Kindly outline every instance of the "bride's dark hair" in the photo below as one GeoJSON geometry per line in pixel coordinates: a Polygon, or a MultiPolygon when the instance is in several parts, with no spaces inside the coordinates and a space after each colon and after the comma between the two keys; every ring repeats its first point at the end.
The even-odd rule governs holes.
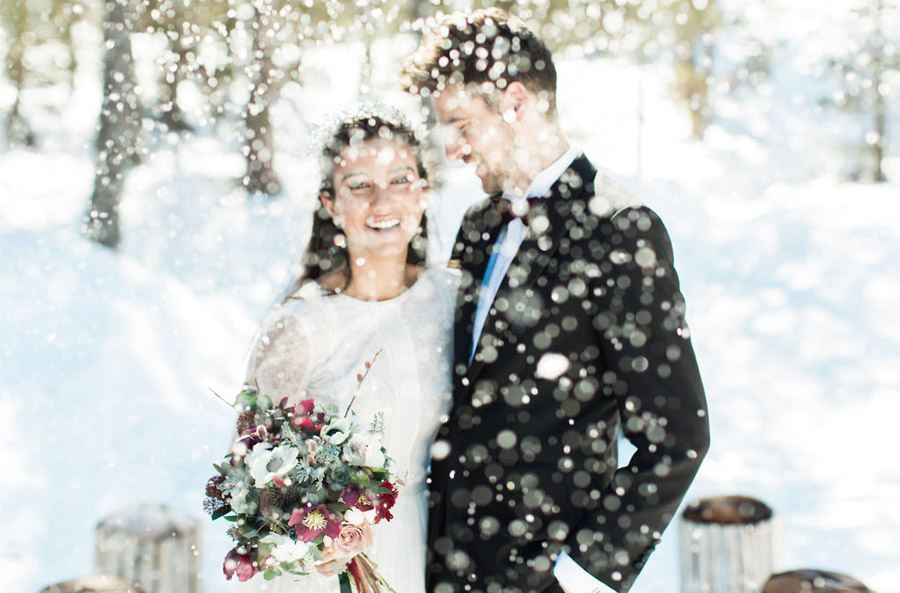
{"type": "MultiPolygon", "coordinates": [[[[429,176],[425,161],[425,149],[412,127],[399,117],[391,117],[373,112],[355,114],[341,119],[335,130],[324,143],[320,156],[321,181],[319,189],[319,204],[313,215],[313,224],[311,236],[302,260],[303,269],[284,294],[283,302],[289,300],[303,284],[309,281],[317,281],[325,275],[343,269],[349,279],[350,272],[345,237],[321,202],[323,198],[335,200],[333,177],[336,163],[345,149],[352,146],[359,146],[365,141],[376,138],[400,140],[408,146],[416,161],[418,177],[428,184],[429,176]]],[[[422,224],[410,243],[407,255],[407,263],[418,266],[425,265],[427,253],[427,223],[423,215],[422,224]]]]}

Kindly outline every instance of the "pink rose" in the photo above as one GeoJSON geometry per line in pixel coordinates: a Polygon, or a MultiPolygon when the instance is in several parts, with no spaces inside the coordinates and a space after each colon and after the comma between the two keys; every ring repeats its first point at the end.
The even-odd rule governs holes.
{"type": "Polygon", "coordinates": [[[342,522],[340,534],[335,540],[335,547],[348,556],[354,556],[365,551],[372,544],[372,537],[367,522],[358,526],[347,522],[342,522]]]}

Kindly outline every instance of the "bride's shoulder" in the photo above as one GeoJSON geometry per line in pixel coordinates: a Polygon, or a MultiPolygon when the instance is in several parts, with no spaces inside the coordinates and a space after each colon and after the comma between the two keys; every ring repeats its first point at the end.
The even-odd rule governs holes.
{"type": "Polygon", "coordinates": [[[425,298],[434,305],[440,304],[440,308],[448,311],[452,311],[456,304],[457,294],[461,276],[460,271],[443,265],[432,265],[425,270],[420,281],[424,280],[423,284],[428,284],[430,294],[425,298]]]}
{"type": "Polygon", "coordinates": [[[461,277],[461,271],[446,265],[431,265],[426,268],[422,274],[424,278],[428,278],[429,282],[435,285],[442,290],[448,290],[455,293],[459,285],[461,277]]]}
{"type": "Polygon", "coordinates": [[[267,326],[291,324],[303,328],[314,326],[317,313],[318,303],[325,294],[325,290],[315,282],[306,282],[278,303],[272,306],[267,312],[263,320],[262,325],[267,326]]]}
{"type": "Polygon", "coordinates": [[[313,308],[316,302],[332,292],[324,284],[314,280],[307,280],[286,296],[281,304],[282,307],[287,306],[294,310],[301,310],[313,308]]]}

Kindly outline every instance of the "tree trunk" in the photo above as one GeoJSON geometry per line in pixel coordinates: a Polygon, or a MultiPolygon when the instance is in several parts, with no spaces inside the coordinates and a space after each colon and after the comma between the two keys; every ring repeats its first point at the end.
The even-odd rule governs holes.
{"type": "Polygon", "coordinates": [[[360,100],[370,100],[372,93],[372,79],[373,73],[372,50],[372,45],[373,41],[372,36],[368,30],[364,30],[363,34],[364,50],[363,64],[361,68],[360,77],[359,94],[360,100]]]}
{"type": "Polygon", "coordinates": [[[884,78],[885,41],[881,25],[881,19],[883,15],[883,7],[882,0],[875,0],[875,13],[876,33],[874,37],[875,46],[872,52],[872,59],[873,74],[872,78],[873,108],[873,126],[874,140],[871,144],[872,172],[872,178],[874,182],[885,182],[886,178],[883,168],[886,138],[886,104],[882,86],[884,78]]]}
{"type": "Polygon", "coordinates": [[[65,74],[65,81],[68,87],[70,97],[74,93],[75,77],[78,68],[77,53],[72,33],[72,29],[77,19],[76,15],[71,4],[66,2],[53,2],[50,11],[48,20],[55,25],[58,32],[60,41],[64,45],[69,58],[65,74]]]}
{"type": "Polygon", "coordinates": [[[185,5],[183,0],[177,0],[171,4],[172,13],[168,13],[163,29],[167,40],[168,50],[175,60],[171,63],[166,63],[160,85],[160,95],[157,110],[157,119],[170,130],[177,131],[187,131],[192,128],[187,124],[184,113],[178,105],[178,84],[183,80],[185,69],[189,67],[188,58],[189,49],[185,45],[185,32],[182,25],[186,22],[185,5]]]}
{"type": "Polygon", "coordinates": [[[270,121],[270,109],[265,98],[258,97],[256,102],[250,102],[244,116],[246,165],[244,183],[249,194],[277,195],[281,190],[281,185],[274,168],[273,158],[274,150],[274,136],[270,121]]]}
{"type": "Polygon", "coordinates": [[[875,93],[874,116],[874,126],[875,140],[872,144],[873,176],[873,181],[880,183],[887,181],[883,166],[885,150],[886,128],[886,119],[885,115],[886,107],[883,93],[876,88],[875,93]]]}
{"type": "Polygon", "coordinates": [[[161,82],[158,110],[158,118],[169,130],[178,131],[189,131],[192,127],[187,124],[184,113],[178,105],[178,85],[182,78],[182,69],[187,66],[186,53],[179,40],[169,40],[170,49],[176,57],[174,63],[166,65],[161,82]]]}
{"type": "Polygon", "coordinates": [[[200,521],[184,511],[164,504],[145,503],[122,509],[102,519],[95,528],[94,563],[95,573],[113,576],[134,583],[147,593],[201,593],[203,589],[200,577],[200,557],[198,552],[201,546],[202,528],[200,521]]]}
{"type": "Polygon", "coordinates": [[[680,535],[681,593],[757,593],[777,564],[776,539],[777,525],[772,510],[764,502],[745,496],[721,496],[701,499],[689,505],[681,514],[680,535]]]}
{"type": "Polygon", "coordinates": [[[644,138],[645,118],[645,97],[646,93],[645,88],[645,59],[643,49],[638,51],[638,69],[639,69],[637,90],[636,115],[635,173],[638,180],[642,179],[643,171],[644,138]]]}
{"type": "Polygon", "coordinates": [[[273,87],[277,82],[273,80],[274,66],[271,61],[269,48],[265,38],[267,30],[267,19],[263,19],[257,10],[255,16],[253,47],[254,62],[250,68],[252,89],[249,101],[243,115],[244,135],[245,174],[243,184],[249,194],[275,195],[281,193],[281,185],[274,168],[274,135],[270,120],[270,99],[273,87]]]}
{"type": "Polygon", "coordinates": [[[104,40],[106,49],[104,57],[104,98],[99,120],[99,130],[96,142],[96,161],[94,186],[87,218],[85,232],[92,240],[114,249],[120,240],[118,211],[127,168],[137,160],[137,140],[140,129],[140,115],[135,89],[134,67],[129,36],[133,23],[132,0],[107,0],[104,24],[104,40]]]}
{"type": "Polygon", "coordinates": [[[60,34],[69,54],[70,58],[67,68],[67,82],[69,89],[69,96],[73,95],[76,82],[75,80],[78,68],[78,58],[75,43],[72,34],[72,28],[73,24],[70,19],[61,29],[60,34]]]}
{"type": "Polygon", "coordinates": [[[685,22],[676,27],[680,41],[676,57],[676,78],[679,97],[688,108],[691,118],[692,136],[696,139],[702,139],[710,118],[708,79],[710,75],[713,56],[713,45],[706,37],[712,32],[707,11],[714,11],[714,2],[710,1],[705,9],[697,9],[691,2],[687,9],[688,15],[685,22]]]}
{"type": "Polygon", "coordinates": [[[27,24],[27,9],[25,0],[14,0],[11,18],[12,22],[10,43],[5,62],[8,78],[15,88],[16,96],[12,107],[6,118],[6,131],[9,145],[16,145],[35,146],[36,140],[32,128],[20,110],[22,92],[25,81],[25,69],[23,61],[25,46],[23,38],[26,32],[27,24]]]}

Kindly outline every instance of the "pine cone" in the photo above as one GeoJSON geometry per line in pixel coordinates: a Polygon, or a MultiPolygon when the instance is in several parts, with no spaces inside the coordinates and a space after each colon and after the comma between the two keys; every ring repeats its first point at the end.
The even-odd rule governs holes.
{"type": "Polygon", "coordinates": [[[243,435],[247,431],[255,429],[257,425],[255,413],[250,410],[245,410],[238,416],[237,423],[237,430],[239,435],[243,435]]]}
{"type": "Polygon", "coordinates": [[[301,490],[299,486],[292,486],[287,488],[277,490],[272,492],[271,504],[278,507],[283,510],[287,510],[300,505],[302,502],[301,490]]]}
{"type": "Polygon", "coordinates": [[[207,514],[212,515],[224,509],[229,508],[228,503],[218,499],[207,497],[203,502],[203,509],[207,514]]]}
{"type": "Polygon", "coordinates": [[[208,480],[206,487],[206,495],[211,498],[224,501],[225,499],[225,495],[222,486],[226,479],[224,475],[218,474],[208,480]]]}

